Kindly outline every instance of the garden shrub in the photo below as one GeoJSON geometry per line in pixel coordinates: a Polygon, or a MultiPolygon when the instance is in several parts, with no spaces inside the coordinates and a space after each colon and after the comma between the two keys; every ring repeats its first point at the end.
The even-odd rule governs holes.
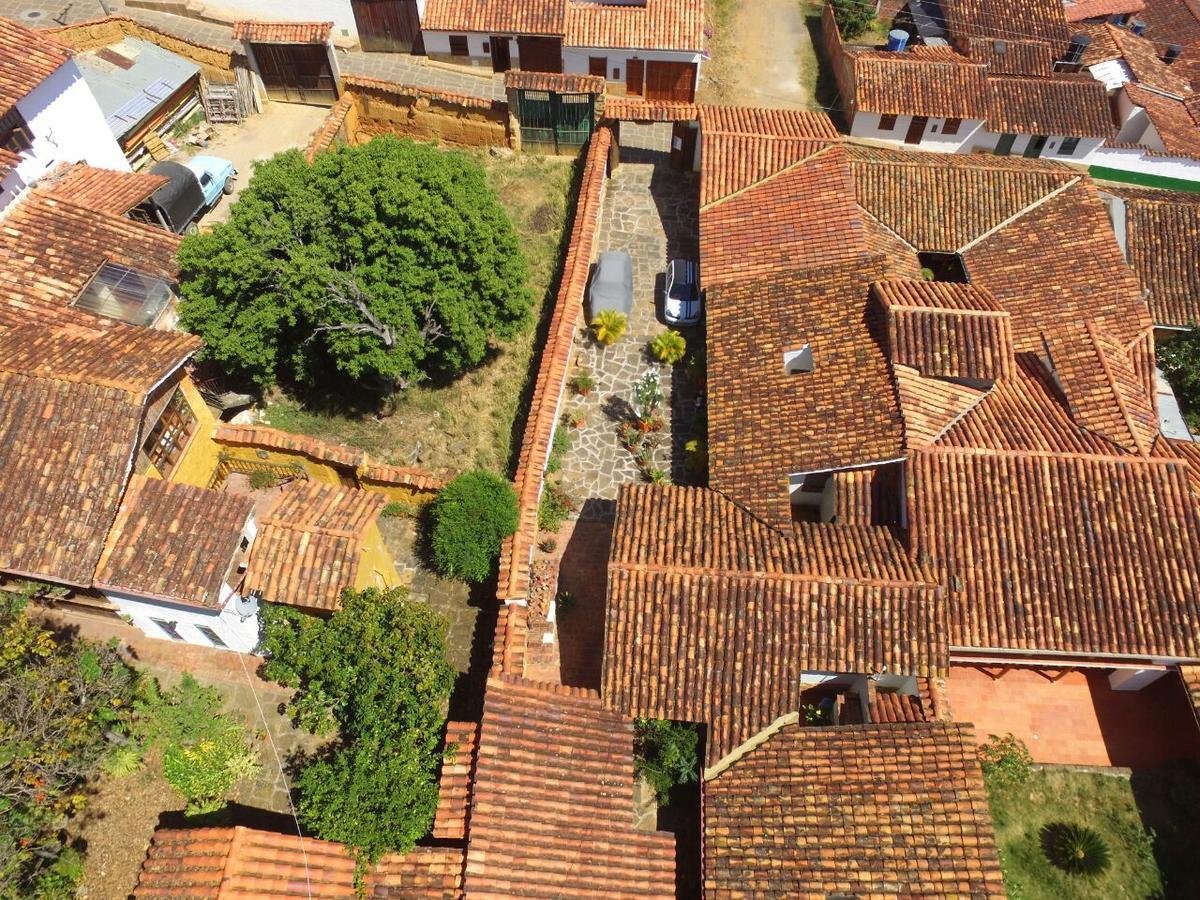
{"type": "Polygon", "coordinates": [[[570,432],[566,427],[558,426],[554,431],[548,456],[545,472],[549,474],[557,473],[561,469],[563,458],[570,449],[572,444],[572,437],[570,432]]]}
{"type": "Polygon", "coordinates": [[[861,0],[831,0],[834,18],[844,40],[852,40],[867,31],[875,17],[875,8],[872,4],[866,3],[861,0]]]}
{"type": "Polygon", "coordinates": [[[1186,331],[1175,334],[1156,347],[1156,359],[1180,403],[1189,427],[1195,430],[1200,429],[1200,328],[1194,327],[1186,331]]]}
{"type": "Polygon", "coordinates": [[[243,728],[235,726],[224,729],[217,737],[206,737],[193,744],[185,745],[173,744],[164,751],[162,763],[164,777],[172,787],[186,798],[188,815],[199,815],[216,811],[224,807],[227,795],[239,780],[253,776],[258,770],[256,754],[247,744],[243,728]]]}
{"type": "Polygon", "coordinates": [[[276,486],[278,482],[277,476],[270,472],[263,470],[254,470],[248,476],[251,489],[258,490],[269,488],[276,486]]]}
{"type": "Polygon", "coordinates": [[[538,528],[543,531],[552,532],[557,532],[562,523],[575,508],[574,499],[563,486],[551,483],[545,483],[538,510],[538,528]]]}
{"type": "Polygon", "coordinates": [[[1033,760],[1025,744],[1011,733],[1003,736],[989,735],[988,740],[977,749],[984,778],[990,789],[1014,787],[1019,786],[1027,782],[1032,772],[1033,760]]]}
{"type": "Polygon", "coordinates": [[[603,310],[594,317],[591,324],[592,331],[596,341],[604,346],[610,346],[620,339],[626,332],[628,323],[627,317],[623,313],[613,310],[603,310]]]}
{"type": "Polygon", "coordinates": [[[455,681],[455,671],[446,659],[446,621],[426,604],[411,599],[406,588],[343,592],[340,609],[327,620],[295,613],[294,609],[264,603],[262,649],[269,654],[264,674],[299,688],[291,708],[306,707],[309,720],[328,722],[339,736],[324,752],[305,760],[296,782],[300,821],[320,838],[347,843],[363,860],[374,861],[385,852],[406,852],[430,829],[437,804],[444,710],[455,681]]]}
{"type": "Polygon", "coordinates": [[[1044,825],[1039,832],[1040,843],[1044,855],[1051,864],[1064,871],[1074,875],[1095,876],[1107,869],[1110,863],[1110,850],[1104,839],[1093,829],[1070,823],[1055,822],[1044,825]]]}
{"type": "Polygon", "coordinates": [[[572,391],[579,396],[586,397],[596,388],[596,381],[593,375],[588,370],[584,369],[576,373],[569,381],[569,386],[572,391]]]}
{"type": "Polygon", "coordinates": [[[387,518],[410,517],[415,516],[418,510],[415,504],[399,501],[390,501],[380,510],[380,515],[387,518]]]}
{"type": "Polygon", "coordinates": [[[486,580],[490,575],[504,538],[515,532],[519,518],[516,494],[509,482],[497,475],[483,470],[476,470],[458,476],[440,492],[431,505],[430,514],[431,527],[430,542],[434,566],[443,576],[478,582],[486,580]]]}
{"type": "Polygon", "coordinates": [[[635,739],[634,750],[635,772],[644,778],[654,788],[659,804],[668,803],[671,789],[678,785],[695,782],[699,774],[699,735],[696,725],[659,719],[639,718],[635,722],[635,739]]]}
{"type": "Polygon", "coordinates": [[[650,342],[650,349],[653,356],[661,363],[669,365],[674,365],[683,359],[686,354],[687,348],[686,339],[678,332],[671,329],[658,335],[650,342]]]}

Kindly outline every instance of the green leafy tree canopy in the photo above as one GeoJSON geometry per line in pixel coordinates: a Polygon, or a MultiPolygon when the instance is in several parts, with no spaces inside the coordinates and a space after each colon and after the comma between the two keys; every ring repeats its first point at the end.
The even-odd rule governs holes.
{"type": "Polygon", "coordinates": [[[872,4],[866,3],[861,0],[831,0],[834,18],[844,40],[851,40],[863,34],[870,26],[875,17],[875,8],[872,4]]]}
{"type": "Polygon", "coordinates": [[[342,842],[370,861],[389,851],[407,852],[432,824],[438,797],[436,775],[440,762],[444,711],[456,677],[446,658],[445,621],[425,604],[409,599],[407,589],[344,591],[341,608],[327,620],[311,617],[289,606],[264,605],[261,648],[268,656],[264,674],[285,684],[299,687],[291,710],[313,731],[337,730],[339,737],[325,753],[306,762],[297,779],[300,820],[322,838],[342,842]]]}
{"type": "Polygon", "coordinates": [[[503,539],[516,531],[519,518],[516,494],[509,482],[497,475],[483,470],[477,470],[459,475],[441,491],[431,506],[430,519],[432,526],[430,541],[435,569],[445,576],[478,582],[486,580],[499,553],[503,539]]]}
{"type": "Polygon", "coordinates": [[[311,164],[295,149],[257,165],[253,178],[232,209],[229,221],[185,239],[180,249],[180,324],[204,338],[208,358],[265,388],[286,376],[308,384],[333,371],[356,380],[403,388],[433,374],[454,374],[483,361],[491,338],[511,339],[532,321],[526,266],[510,221],[487,184],[481,167],[466,155],[388,136],[319,154],[311,164]]]}

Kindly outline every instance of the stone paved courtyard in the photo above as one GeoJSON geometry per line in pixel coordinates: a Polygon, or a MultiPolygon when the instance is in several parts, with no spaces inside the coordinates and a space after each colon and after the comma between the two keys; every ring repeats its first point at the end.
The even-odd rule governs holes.
{"type": "MultiPolygon", "coordinates": [[[[689,431],[694,405],[672,397],[673,373],[670,367],[659,365],[647,351],[648,342],[667,327],[662,323],[659,296],[668,257],[697,258],[698,187],[695,174],[671,170],[665,151],[643,149],[648,146],[667,146],[671,129],[667,125],[664,139],[661,126],[622,127],[621,162],[609,180],[600,219],[597,251],[627,250],[634,263],[634,306],[625,337],[610,347],[601,347],[582,327],[576,339],[574,363],[591,371],[597,386],[588,397],[568,397],[563,410],[584,412],[587,424],[573,432],[572,448],[563,460],[562,479],[568,490],[580,499],[586,498],[581,515],[584,519],[610,515],[621,484],[642,480],[636,460],[619,442],[617,424],[631,413],[634,385],[648,369],[659,371],[665,401],[663,410],[673,434],[689,431]]],[[[669,434],[655,451],[655,466],[677,477],[680,465],[669,434]]],[[[689,342],[703,339],[688,333],[689,342]]]]}

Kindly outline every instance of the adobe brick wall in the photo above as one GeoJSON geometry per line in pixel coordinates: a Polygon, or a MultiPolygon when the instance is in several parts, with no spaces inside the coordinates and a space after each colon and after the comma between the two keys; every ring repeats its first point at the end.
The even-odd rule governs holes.
{"type": "Polygon", "coordinates": [[[199,65],[206,76],[226,80],[235,67],[244,67],[248,63],[243,55],[232,51],[187,41],[142,24],[126,16],[110,16],[105,18],[87,21],[48,30],[56,39],[79,51],[85,51],[114,44],[126,37],[136,37],[157,45],[199,65]]]}
{"type": "Polygon", "coordinates": [[[822,11],[821,28],[821,49],[826,62],[833,74],[837,87],[842,110],[848,120],[853,116],[855,91],[851,62],[844,52],[844,44],[834,17],[831,3],[826,2],[822,11]]]}
{"type": "MultiPolygon", "coordinates": [[[[343,91],[353,99],[353,108],[345,111],[343,121],[337,132],[347,144],[359,144],[383,134],[406,136],[421,140],[434,140],[452,146],[510,146],[509,114],[506,103],[460,94],[416,88],[364,77],[348,76],[343,79],[343,91]]],[[[335,116],[332,110],[327,123],[335,116]]]]}
{"type": "Polygon", "coordinates": [[[530,411],[523,434],[514,486],[518,495],[520,518],[517,532],[505,541],[502,548],[497,593],[502,602],[524,602],[528,590],[530,565],[537,536],[537,512],[542,490],[544,473],[568,375],[568,367],[574,336],[583,308],[583,299],[595,246],[595,238],[607,177],[609,151],[612,141],[612,131],[606,124],[595,131],[589,141],[559,292],[556,297],[546,342],[541,352],[530,411]]]}

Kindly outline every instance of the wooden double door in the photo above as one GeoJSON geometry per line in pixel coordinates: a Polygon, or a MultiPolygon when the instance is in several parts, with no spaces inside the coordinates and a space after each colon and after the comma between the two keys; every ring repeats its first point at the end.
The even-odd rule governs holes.
{"type": "Polygon", "coordinates": [[[423,46],[417,0],[351,0],[351,5],[362,50],[369,52],[423,52],[423,46]]]}
{"type": "Polygon", "coordinates": [[[272,100],[317,105],[331,105],[337,101],[337,88],[326,46],[322,44],[272,44],[252,43],[251,48],[268,97],[272,100]]]}
{"type": "Polygon", "coordinates": [[[562,39],[555,37],[518,36],[517,39],[520,68],[524,71],[554,73],[563,73],[562,39]]]}
{"type": "Polygon", "coordinates": [[[626,93],[631,96],[640,96],[646,99],[677,102],[690,102],[694,100],[696,65],[692,63],[645,61],[638,59],[628,59],[626,66],[626,93]]]}

